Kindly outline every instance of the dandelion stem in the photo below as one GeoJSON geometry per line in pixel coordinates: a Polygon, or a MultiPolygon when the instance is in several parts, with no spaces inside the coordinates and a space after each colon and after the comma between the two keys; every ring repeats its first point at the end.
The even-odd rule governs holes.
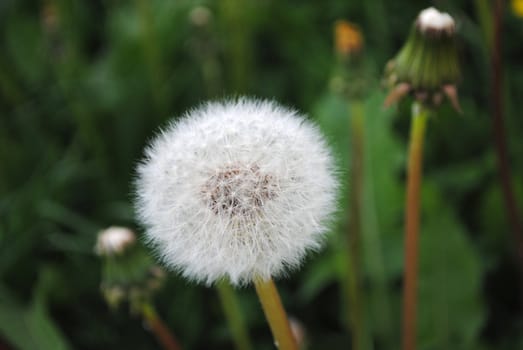
{"type": "Polygon", "coordinates": [[[426,122],[428,117],[428,110],[418,103],[414,103],[412,110],[412,115],[408,163],[407,176],[407,188],[405,222],[405,264],[404,279],[403,302],[403,350],[416,350],[416,327],[417,305],[417,285],[418,263],[419,220],[420,200],[420,188],[422,177],[423,146],[426,126],[426,122]]]}
{"type": "Polygon", "coordinates": [[[248,350],[252,349],[252,346],[238,302],[237,298],[230,284],[226,281],[220,281],[216,286],[221,302],[227,320],[235,343],[236,349],[241,350],[248,350]]]}
{"type": "Polygon", "coordinates": [[[352,101],[350,105],[351,119],[351,170],[352,178],[350,194],[350,223],[347,240],[348,244],[349,262],[349,267],[346,272],[348,300],[347,304],[348,308],[347,320],[352,331],[352,349],[361,350],[368,348],[367,336],[365,328],[365,323],[361,290],[361,227],[363,176],[363,142],[364,132],[363,128],[364,118],[364,104],[360,101],[352,101]]]}
{"type": "Polygon", "coordinates": [[[154,31],[153,5],[150,1],[144,0],[136,0],[136,9],[139,15],[143,52],[149,75],[151,92],[154,104],[161,118],[167,114],[167,109],[168,109],[166,97],[167,95],[164,80],[166,75],[164,67],[161,61],[161,56],[160,47],[154,31]]]}
{"type": "Polygon", "coordinates": [[[493,24],[491,2],[490,0],[475,0],[474,2],[475,6],[476,14],[486,42],[488,49],[491,49],[493,42],[493,24]]]}
{"type": "Polygon", "coordinates": [[[272,332],[277,348],[281,350],[296,350],[298,349],[295,338],[292,333],[288,319],[275,285],[272,279],[265,280],[257,279],[254,283],[259,298],[266,317],[272,332]]]}
{"type": "Polygon", "coordinates": [[[146,302],[142,306],[142,315],[145,321],[150,328],[151,331],[155,336],[164,349],[169,350],[182,350],[176,339],[162,320],[157,313],[153,306],[150,303],[146,302]]]}
{"type": "Polygon", "coordinates": [[[221,2],[221,17],[224,21],[223,24],[229,38],[226,53],[228,59],[231,63],[231,82],[233,91],[237,93],[242,93],[248,88],[247,83],[247,79],[249,75],[250,53],[250,38],[252,31],[248,21],[246,19],[249,12],[248,2],[243,0],[225,0],[221,2]]]}
{"type": "Polygon", "coordinates": [[[507,143],[508,137],[505,129],[504,114],[503,81],[503,60],[502,56],[503,48],[503,22],[504,0],[497,0],[494,4],[494,18],[492,52],[492,78],[491,91],[493,111],[493,122],[494,126],[493,130],[499,177],[508,218],[513,237],[512,248],[515,252],[519,267],[520,276],[521,302],[523,302],[523,223],[521,219],[520,212],[513,187],[510,167],[509,152],[507,143]]]}

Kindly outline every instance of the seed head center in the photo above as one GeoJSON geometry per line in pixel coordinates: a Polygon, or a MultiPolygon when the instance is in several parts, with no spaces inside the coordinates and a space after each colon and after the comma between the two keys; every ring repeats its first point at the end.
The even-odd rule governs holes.
{"type": "Polygon", "coordinates": [[[211,175],[202,188],[202,194],[205,202],[214,213],[231,217],[236,216],[249,216],[254,215],[259,212],[266,202],[276,197],[276,192],[277,188],[275,179],[272,175],[262,172],[257,165],[244,166],[236,165],[228,165],[211,175]]]}

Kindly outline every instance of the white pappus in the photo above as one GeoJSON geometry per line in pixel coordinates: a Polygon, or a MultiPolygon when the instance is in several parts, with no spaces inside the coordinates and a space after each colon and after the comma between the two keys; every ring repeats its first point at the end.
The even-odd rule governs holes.
{"type": "Polygon", "coordinates": [[[295,111],[266,100],[240,98],[221,102],[210,102],[188,112],[180,119],[172,123],[146,148],[144,160],[138,165],[136,184],[136,208],[138,216],[145,228],[148,241],[154,246],[165,264],[190,279],[209,284],[227,277],[233,285],[247,284],[257,278],[266,279],[279,276],[299,266],[308,251],[320,248],[331,216],[335,209],[338,184],[333,157],[324,138],[317,127],[295,111]]]}

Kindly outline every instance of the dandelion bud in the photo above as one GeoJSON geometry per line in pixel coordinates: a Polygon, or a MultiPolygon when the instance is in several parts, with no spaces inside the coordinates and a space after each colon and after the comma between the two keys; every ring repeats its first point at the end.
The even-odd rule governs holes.
{"type": "Polygon", "coordinates": [[[345,20],[337,20],[334,26],[334,38],[335,50],[338,60],[335,73],[331,79],[330,84],[330,90],[350,99],[361,98],[365,95],[369,85],[369,79],[367,69],[365,65],[366,62],[363,55],[364,41],[362,33],[357,25],[345,20]]]}
{"type": "Polygon", "coordinates": [[[111,227],[104,230],[99,233],[95,249],[96,253],[102,258],[102,274],[101,291],[110,308],[115,308],[126,300],[130,303],[131,309],[135,309],[143,301],[147,299],[161,286],[164,279],[164,272],[157,266],[153,262],[141,246],[137,244],[135,233],[130,229],[123,227],[111,227]]]}
{"type": "Polygon", "coordinates": [[[292,333],[295,339],[299,349],[305,349],[307,346],[307,331],[305,327],[302,322],[298,319],[294,317],[290,316],[292,317],[289,317],[289,322],[292,333]]]}
{"type": "Polygon", "coordinates": [[[256,279],[266,279],[279,276],[300,265],[307,251],[319,248],[325,233],[327,220],[334,209],[337,182],[333,172],[333,159],[319,130],[302,116],[273,102],[241,98],[233,101],[209,103],[188,112],[182,119],[172,123],[147,148],[145,158],[138,168],[136,210],[146,229],[146,237],[157,250],[165,264],[190,279],[209,284],[226,277],[233,285],[246,284],[256,279]]]}
{"type": "Polygon", "coordinates": [[[337,53],[343,56],[347,56],[358,53],[362,50],[363,46],[363,38],[359,29],[356,25],[344,20],[338,20],[335,24],[334,30],[335,48],[337,53]]]}
{"type": "Polygon", "coordinates": [[[135,234],[129,229],[124,227],[118,227],[114,226],[106,229],[102,231],[98,234],[98,239],[95,247],[95,251],[98,255],[105,256],[115,255],[122,254],[126,249],[134,244],[136,240],[135,234]]]}
{"type": "Polygon", "coordinates": [[[57,32],[59,25],[59,16],[57,7],[55,3],[48,1],[44,1],[41,12],[41,23],[43,28],[46,33],[53,35],[57,32]]]}
{"type": "Polygon", "coordinates": [[[387,65],[385,79],[391,90],[385,102],[386,106],[393,104],[408,94],[412,94],[416,100],[428,107],[437,107],[441,103],[443,95],[447,97],[455,109],[460,111],[456,86],[460,76],[457,51],[455,41],[455,22],[449,14],[441,12],[432,7],[420,12],[407,41],[394,60],[387,65]]]}
{"type": "Polygon", "coordinates": [[[197,6],[191,10],[189,14],[189,17],[190,21],[194,26],[199,27],[203,27],[207,25],[208,25],[212,18],[212,13],[208,7],[202,6],[197,6]]]}

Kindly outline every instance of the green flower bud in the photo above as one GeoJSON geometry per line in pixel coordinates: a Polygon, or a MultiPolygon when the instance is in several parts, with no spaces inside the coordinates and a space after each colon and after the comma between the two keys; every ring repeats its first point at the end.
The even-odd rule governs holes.
{"type": "Polygon", "coordinates": [[[111,308],[117,308],[121,303],[125,301],[129,302],[131,310],[139,309],[139,305],[150,298],[154,292],[161,287],[164,277],[164,273],[162,269],[155,264],[142,246],[138,245],[134,232],[126,228],[120,227],[111,227],[100,232],[98,238],[95,249],[97,253],[103,259],[103,264],[101,290],[106,301],[111,308]]]}
{"type": "Polygon", "coordinates": [[[449,14],[440,12],[432,7],[420,12],[411,31],[407,41],[395,58],[387,64],[385,71],[385,82],[392,89],[385,102],[386,106],[393,104],[409,93],[417,100],[428,107],[436,107],[440,105],[444,96],[447,96],[455,109],[460,111],[457,93],[456,84],[460,78],[460,73],[457,50],[455,40],[455,22],[449,14]]]}
{"type": "Polygon", "coordinates": [[[337,59],[337,63],[334,74],[329,84],[332,91],[341,95],[349,99],[357,99],[365,96],[370,84],[364,54],[364,40],[363,35],[358,26],[350,22],[343,20],[339,20],[335,22],[334,31],[334,46],[337,59]]]}

